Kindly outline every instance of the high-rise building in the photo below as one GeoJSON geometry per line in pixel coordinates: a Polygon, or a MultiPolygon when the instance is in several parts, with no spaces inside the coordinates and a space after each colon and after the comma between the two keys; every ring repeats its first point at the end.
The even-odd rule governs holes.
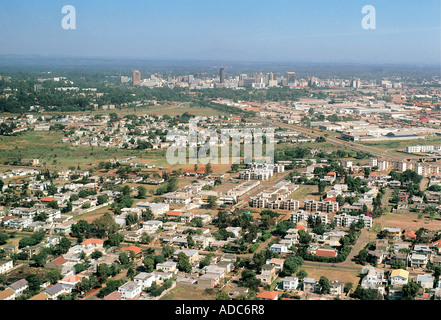
{"type": "Polygon", "coordinates": [[[225,83],[225,72],[224,68],[220,68],[219,74],[220,78],[220,83],[223,83],[221,84],[225,83]]]}
{"type": "Polygon", "coordinates": [[[136,70],[133,70],[132,73],[132,84],[135,85],[140,85],[141,81],[141,75],[140,71],[136,70]]]}
{"type": "Polygon", "coordinates": [[[287,85],[293,86],[294,84],[295,86],[295,72],[287,72],[287,85]]]}
{"type": "Polygon", "coordinates": [[[274,74],[272,72],[268,72],[270,73],[267,73],[267,80],[269,81],[274,80],[274,74]]]}
{"type": "Polygon", "coordinates": [[[356,78],[354,79],[352,79],[351,82],[351,87],[355,88],[359,88],[360,86],[360,79],[356,78]]]}

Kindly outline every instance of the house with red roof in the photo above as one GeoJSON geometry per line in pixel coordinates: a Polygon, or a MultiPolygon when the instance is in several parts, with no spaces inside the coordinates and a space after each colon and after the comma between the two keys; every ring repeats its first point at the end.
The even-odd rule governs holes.
{"type": "Polygon", "coordinates": [[[131,245],[127,247],[122,247],[121,250],[124,251],[130,251],[134,252],[137,256],[141,254],[142,253],[142,249],[139,247],[132,245],[131,245]]]}
{"type": "Polygon", "coordinates": [[[377,173],[373,172],[371,172],[368,177],[369,180],[376,180],[380,177],[379,176],[377,173]]]}
{"type": "Polygon", "coordinates": [[[167,217],[170,218],[176,218],[174,219],[181,217],[181,216],[183,213],[182,211],[178,210],[169,210],[166,214],[167,217]]]}
{"type": "Polygon", "coordinates": [[[63,275],[72,273],[73,269],[73,265],[69,264],[67,260],[62,256],[60,256],[55,259],[46,263],[44,267],[47,269],[56,270],[61,271],[59,272],[63,275]]]}
{"type": "Polygon", "coordinates": [[[278,294],[280,294],[276,291],[262,291],[256,296],[261,300],[277,300],[278,298],[278,294]]]}
{"type": "Polygon", "coordinates": [[[337,252],[335,249],[317,249],[315,253],[316,256],[321,257],[336,257],[338,253],[337,252]]]}
{"type": "Polygon", "coordinates": [[[103,239],[99,239],[91,238],[83,241],[80,245],[82,246],[82,250],[87,254],[89,254],[96,250],[100,251],[104,249],[104,241],[103,239]]]}
{"type": "Polygon", "coordinates": [[[416,235],[415,231],[411,230],[404,232],[404,234],[403,235],[406,240],[415,240],[417,236],[416,235]]]}
{"type": "Polygon", "coordinates": [[[56,201],[56,199],[52,197],[48,196],[44,197],[40,199],[41,202],[48,203],[52,201],[56,201]]]}
{"type": "Polygon", "coordinates": [[[75,289],[77,284],[78,283],[82,280],[83,276],[81,276],[72,274],[70,275],[69,275],[60,280],[59,279],[59,283],[71,289],[75,289]]]}

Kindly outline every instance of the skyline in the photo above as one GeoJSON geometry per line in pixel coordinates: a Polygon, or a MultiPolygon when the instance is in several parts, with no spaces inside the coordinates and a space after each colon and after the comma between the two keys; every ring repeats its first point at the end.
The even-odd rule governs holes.
{"type": "Polygon", "coordinates": [[[157,60],[199,60],[267,62],[377,64],[441,65],[440,1],[426,1],[425,6],[420,6],[410,1],[389,1],[385,3],[378,1],[345,1],[337,3],[317,2],[313,5],[292,1],[278,1],[274,3],[243,1],[238,3],[228,0],[220,3],[198,0],[182,2],[170,0],[158,2],[137,0],[122,4],[121,0],[87,2],[83,0],[75,0],[65,3],[49,0],[36,3],[26,0],[18,4],[14,1],[4,0],[0,6],[0,18],[3,22],[3,31],[0,35],[0,41],[5,44],[0,49],[0,54],[136,59],[157,60]],[[61,26],[62,17],[61,8],[69,4],[76,8],[76,30],[64,30],[61,26]],[[362,7],[369,4],[376,8],[376,30],[364,30],[360,24],[365,14],[361,13],[362,7]]]}

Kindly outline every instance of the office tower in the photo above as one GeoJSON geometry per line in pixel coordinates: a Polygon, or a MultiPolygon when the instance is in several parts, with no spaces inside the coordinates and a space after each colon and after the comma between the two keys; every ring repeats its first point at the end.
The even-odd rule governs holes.
{"type": "Polygon", "coordinates": [[[220,68],[219,74],[220,76],[220,83],[225,83],[225,73],[224,68],[220,68]]]}
{"type": "Polygon", "coordinates": [[[133,70],[132,73],[132,84],[135,85],[140,85],[141,81],[141,75],[140,71],[136,70],[133,70]]]}
{"type": "Polygon", "coordinates": [[[271,72],[270,71],[267,75],[268,82],[269,81],[274,80],[274,74],[271,72]]]}
{"type": "Polygon", "coordinates": [[[360,79],[356,78],[354,79],[352,79],[351,83],[351,87],[355,88],[359,88],[360,86],[360,79]]]}
{"type": "Polygon", "coordinates": [[[295,84],[295,72],[287,72],[287,84],[291,86],[294,86],[295,84]]]}

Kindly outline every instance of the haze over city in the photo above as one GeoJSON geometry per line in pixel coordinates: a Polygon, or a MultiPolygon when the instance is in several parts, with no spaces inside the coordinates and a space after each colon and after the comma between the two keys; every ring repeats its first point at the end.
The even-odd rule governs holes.
{"type": "Polygon", "coordinates": [[[327,62],[372,64],[379,63],[422,65],[440,65],[441,54],[440,2],[433,0],[424,1],[424,6],[415,1],[332,1],[318,1],[310,2],[287,0],[271,1],[211,1],[203,0],[175,1],[169,0],[159,1],[75,0],[68,3],[50,0],[40,1],[23,1],[3,0],[0,6],[0,18],[2,25],[0,54],[38,55],[88,57],[124,57],[161,60],[204,60],[286,62],[327,62]],[[68,4],[76,8],[76,30],[61,29],[61,7],[68,4]],[[361,21],[364,15],[361,10],[364,5],[373,5],[376,10],[376,29],[362,29],[361,21]]]}

